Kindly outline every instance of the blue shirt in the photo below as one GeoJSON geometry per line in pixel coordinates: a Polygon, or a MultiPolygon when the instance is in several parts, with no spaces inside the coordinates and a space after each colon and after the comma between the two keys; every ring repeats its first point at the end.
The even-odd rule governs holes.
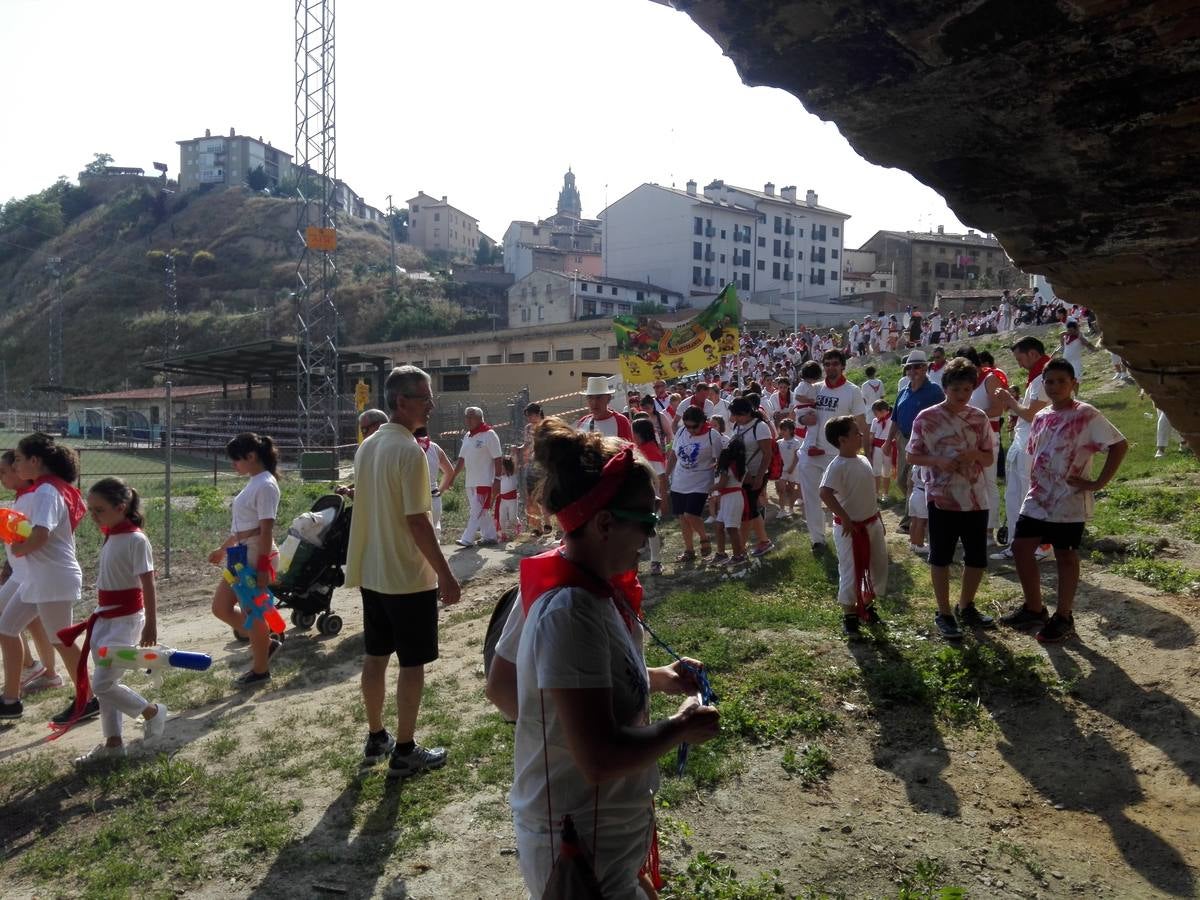
{"type": "Polygon", "coordinates": [[[905,387],[898,396],[893,413],[893,422],[907,440],[910,437],[915,419],[920,412],[943,401],[945,397],[942,388],[927,379],[920,389],[914,390],[909,386],[905,387]]]}

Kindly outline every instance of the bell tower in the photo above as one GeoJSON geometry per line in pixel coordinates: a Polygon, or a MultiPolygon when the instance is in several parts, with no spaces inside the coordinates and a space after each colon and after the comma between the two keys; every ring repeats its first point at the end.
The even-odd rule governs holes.
{"type": "Polygon", "coordinates": [[[579,192],[575,184],[575,177],[570,168],[564,176],[563,186],[558,197],[557,212],[558,216],[568,216],[581,220],[581,200],[579,192]]]}

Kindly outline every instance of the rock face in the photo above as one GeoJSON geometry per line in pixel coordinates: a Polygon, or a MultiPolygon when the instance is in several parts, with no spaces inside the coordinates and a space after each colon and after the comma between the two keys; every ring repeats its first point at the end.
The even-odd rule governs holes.
{"type": "Polygon", "coordinates": [[[677,0],[673,2],[719,43],[748,84],[774,86],[793,93],[810,112],[833,122],[861,155],[877,164],[903,168],[942,194],[962,221],[996,235],[1021,269],[1046,275],[1060,295],[1096,309],[1108,346],[1125,356],[1135,375],[1194,448],[1200,451],[1200,159],[1200,2],[1103,0],[881,2],[877,0],[677,0]]]}

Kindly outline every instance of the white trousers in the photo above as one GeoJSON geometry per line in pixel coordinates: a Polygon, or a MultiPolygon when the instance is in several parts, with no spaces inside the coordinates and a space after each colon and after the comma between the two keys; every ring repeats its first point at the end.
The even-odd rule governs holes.
{"type": "Polygon", "coordinates": [[[439,495],[431,498],[431,513],[432,523],[436,534],[440,539],[441,533],[442,501],[442,497],[439,495]]]}
{"type": "Polygon", "coordinates": [[[474,487],[466,488],[467,497],[469,504],[469,519],[462,535],[462,541],[469,543],[473,542],[478,532],[484,540],[496,541],[498,537],[492,512],[491,506],[483,503],[484,498],[491,496],[480,494],[474,487]]]}
{"type": "Polygon", "coordinates": [[[1015,444],[1009,449],[1006,459],[1006,473],[1005,502],[1009,542],[1013,541],[1015,525],[1024,499],[1029,490],[1031,473],[1031,458],[1024,448],[1015,444]]]}
{"type": "Polygon", "coordinates": [[[803,495],[803,505],[807,529],[812,543],[826,543],[824,509],[819,496],[820,483],[827,467],[834,457],[828,454],[820,456],[809,456],[801,449],[802,458],[798,466],[803,495]]]}
{"type": "Polygon", "coordinates": [[[99,702],[102,733],[105,738],[122,736],[122,714],[131,717],[138,717],[149,704],[147,700],[130,688],[120,683],[127,670],[113,666],[102,667],[98,665],[98,648],[109,645],[135,646],[139,643],[144,622],[144,612],[111,619],[100,618],[95,623],[91,639],[91,647],[93,658],[92,689],[99,702]]]}
{"type": "Polygon", "coordinates": [[[997,481],[997,460],[993,459],[992,463],[983,469],[982,477],[984,478],[987,496],[988,522],[987,526],[989,530],[997,528],[999,524],[1000,498],[999,487],[997,481]]]}
{"type": "Polygon", "coordinates": [[[1156,447],[1162,448],[1166,448],[1169,444],[1173,429],[1165,413],[1161,410],[1158,411],[1156,434],[1156,447]]]}
{"type": "MultiPolygon", "coordinates": [[[[857,603],[857,581],[855,577],[852,543],[852,539],[848,531],[841,526],[835,525],[833,529],[834,543],[838,559],[839,575],[838,601],[846,612],[853,612],[857,603]]],[[[889,557],[886,545],[885,530],[881,521],[877,518],[867,526],[871,544],[869,570],[875,594],[880,597],[886,593],[889,557]]]]}
{"type": "Polygon", "coordinates": [[[504,499],[500,500],[499,514],[500,528],[510,539],[516,534],[520,527],[519,512],[519,502],[516,498],[509,500],[504,499]]]}

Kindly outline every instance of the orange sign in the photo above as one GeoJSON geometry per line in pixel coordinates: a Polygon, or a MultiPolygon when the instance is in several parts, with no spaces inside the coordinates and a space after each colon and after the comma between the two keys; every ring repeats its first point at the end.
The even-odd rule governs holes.
{"type": "Polygon", "coordinates": [[[323,228],[315,226],[307,226],[305,233],[306,245],[311,250],[330,252],[335,251],[337,242],[335,228],[323,228]]]}

